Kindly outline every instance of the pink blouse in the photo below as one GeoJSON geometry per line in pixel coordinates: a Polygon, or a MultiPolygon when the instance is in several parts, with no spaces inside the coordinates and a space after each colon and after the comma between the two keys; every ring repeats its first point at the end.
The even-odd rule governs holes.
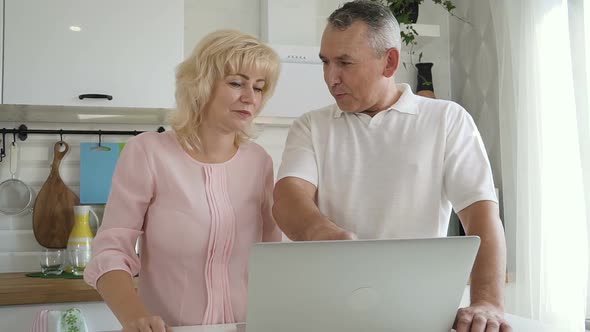
{"type": "Polygon", "coordinates": [[[133,275],[139,274],[139,296],[152,314],[161,316],[167,324],[172,326],[229,323],[245,321],[247,294],[248,260],[250,249],[254,243],[262,241],[281,241],[281,233],[271,215],[273,186],[274,182],[272,160],[262,147],[252,142],[243,143],[233,158],[221,164],[207,164],[196,161],[182,149],[173,132],[160,133],[144,133],[130,139],[122,152],[116,168],[108,201],[101,226],[94,240],[93,257],[84,274],[85,281],[95,288],[97,280],[105,273],[114,270],[123,270],[133,275]],[[137,237],[141,237],[140,258],[136,254],[134,248],[137,237]]]}

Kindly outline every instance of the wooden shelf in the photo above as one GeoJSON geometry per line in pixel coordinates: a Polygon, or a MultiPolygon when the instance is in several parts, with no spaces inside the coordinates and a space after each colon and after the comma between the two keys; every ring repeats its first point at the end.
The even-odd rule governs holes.
{"type": "MultiPolygon", "coordinates": [[[[93,302],[102,301],[101,297],[96,290],[87,284],[81,279],[51,279],[27,277],[25,273],[0,273],[0,306],[9,305],[34,304],[66,303],[71,302],[93,302]]],[[[135,287],[137,287],[137,278],[134,278],[135,287]]]]}
{"type": "Polygon", "coordinates": [[[34,278],[28,277],[23,273],[4,273],[0,275],[0,305],[40,304],[74,302],[87,302],[102,301],[102,299],[95,289],[86,284],[82,279],[54,279],[34,278]]]}

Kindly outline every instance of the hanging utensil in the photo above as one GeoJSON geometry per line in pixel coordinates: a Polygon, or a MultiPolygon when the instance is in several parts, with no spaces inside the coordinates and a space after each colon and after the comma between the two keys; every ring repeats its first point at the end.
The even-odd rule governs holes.
{"type": "Polygon", "coordinates": [[[6,215],[10,215],[12,216],[21,214],[25,212],[30,212],[33,199],[33,191],[26,183],[16,178],[16,176],[18,165],[18,147],[17,147],[15,135],[13,135],[13,141],[10,147],[10,152],[9,156],[10,160],[9,170],[12,177],[0,183],[0,213],[6,215]]]}
{"type": "Polygon", "coordinates": [[[61,178],[59,172],[59,168],[61,161],[68,151],[69,147],[67,143],[61,141],[54,144],[54,157],[50,173],[46,181],[43,185],[35,201],[33,212],[33,229],[35,237],[39,244],[47,248],[66,248],[69,236],[74,224],[74,218],[73,207],[80,204],[78,196],[67,187],[61,178]],[[64,150],[60,151],[63,146],[64,150]]]}

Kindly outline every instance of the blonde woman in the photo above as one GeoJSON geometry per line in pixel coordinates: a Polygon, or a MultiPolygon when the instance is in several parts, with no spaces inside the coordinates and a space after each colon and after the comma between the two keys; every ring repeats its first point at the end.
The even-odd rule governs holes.
{"type": "Polygon", "coordinates": [[[281,234],[272,217],[273,166],[270,156],[258,145],[249,140],[252,121],[272,93],[277,81],[279,70],[279,58],[275,52],[252,36],[234,30],[212,32],[200,42],[188,59],[178,66],[176,78],[177,110],[171,121],[173,130],[162,133],[144,133],[129,140],[118,163],[101,227],[94,240],[93,257],[84,274],[85,281],[95,287],[123,326],[123,331],[169,331],[169,326],[223,324],[245,320],[247,283],[247,258],[252,244],[261,241],[280,241],[281,234]],[[134,247],[137,237],[141,238],[140,258],[135,254],[134,247]],[[134,288],[132,277],[139,273],[138,294],[134,288]]]}

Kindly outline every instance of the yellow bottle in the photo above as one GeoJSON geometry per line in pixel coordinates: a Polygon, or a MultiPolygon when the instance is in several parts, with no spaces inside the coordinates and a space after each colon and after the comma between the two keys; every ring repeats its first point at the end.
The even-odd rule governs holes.
{"type": "Polygon", "coordinates": [[[70,266],[73,274],[81,276],[86,265],[90,260],[92,243],[94,237],[90,225],[90,214],[91,212],[98,221],[96,214],[89,205],[79,205],[74,207],[74,214],[75,220],[73,228],[68,239],[67,247],[70,266]]]}

